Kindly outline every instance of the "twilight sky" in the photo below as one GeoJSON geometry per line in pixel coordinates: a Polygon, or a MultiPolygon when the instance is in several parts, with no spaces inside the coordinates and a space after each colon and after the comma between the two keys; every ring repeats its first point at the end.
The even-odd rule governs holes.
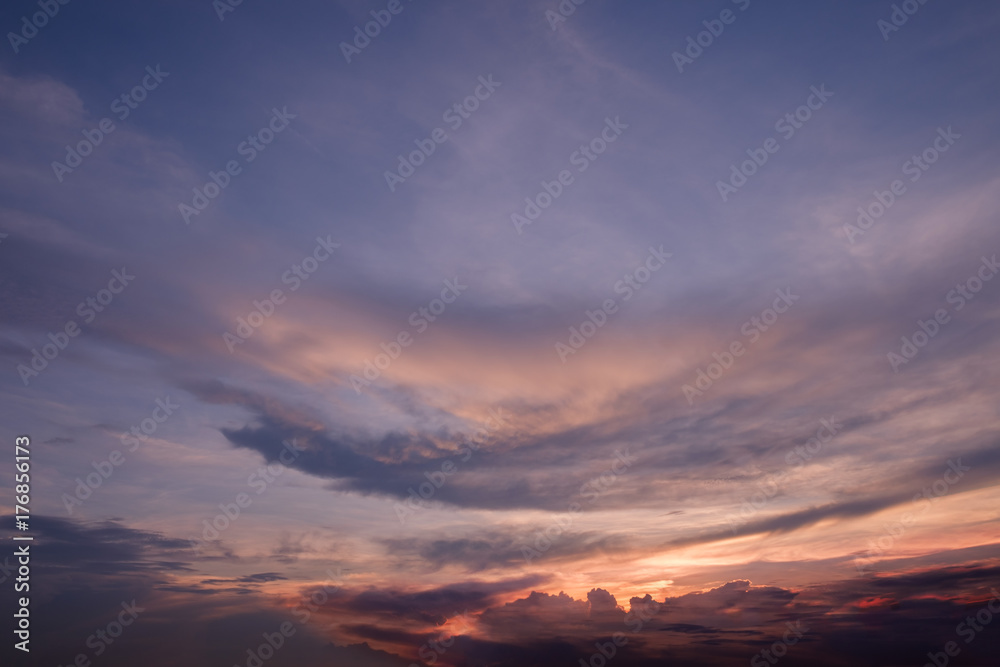
{"type": "MultiPolygon", "coordinates": [[[[57,4],[32,24],[40,4],[15,0],[0,12],[6,42],[0,50],[0,434],[12,451],[16,436],[31,436],[32,654],[3,647],[17,664],[173,665],[214,666],[834,665],[994,664],[1000,643],[1000,599],[1000,270],[999,6],[986,0],[885,2],[514,0],[500,2],[188,0],[57,4]],[[143,609],[116,640],[94,639],[130,605],[143,609]]],[[[13,536],[14,459],[4,455],[0,509],[13,536]]],[[[14,606],[10,545],[0,555],[4,615],[14,606]]]]}

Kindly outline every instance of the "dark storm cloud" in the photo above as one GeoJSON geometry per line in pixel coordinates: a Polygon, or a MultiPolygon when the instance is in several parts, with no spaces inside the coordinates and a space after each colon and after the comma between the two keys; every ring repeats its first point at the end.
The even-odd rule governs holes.
{"type": "Polygon", "coordinates": [[[260,452],[270,463],[280,461],[284,441],[298,441],[302,451],[291,464],[287,454],[284,460],[290,467],[318,476],[337,480],[336,489],[383,494],[401,498],[408,498],[409,490],[427,482],[426,474],[439,470],[446,461],[451,461],[466,472],[480,470],[510,470],[510,474],[487,481],[458,473],[437,491],[433,500],[470,507],[514,508],[527,507],[565,508],[568,499],[589,477],[580,478],[576,483],[564,479],[548,492],[518,477],[518,470],[543,466],[555,470],[570,457],[559,445],[580,434],[559,435],[554,441],[531,448],[520,448],[515,452],[494,453],[483,449],[473,455],[467,465],[460,460],[466,456],[456,453],[464,441],[455,434],[444,434],[455,448],[450,451],[440,446],[429,436],[393,433],[377,439],[329,435],[319,422],[274,401],[217,385],[189,384],[185,388],[215,402],[234,402],[257,413],[256,423],[237,429],[221,429],[224,436],[236,446],[260,452]],[[373,458],[391,452],[405,452],[405,461],[393,462],[373,458]]]}
{"type": "Polygon", "coordinates": [[[203,579],[200,583],[208,585],[215,585],[227,583],[244,583],[249,584],[268,583],[273,581],[286,580],[286,576],[273,572],[268,572],[249,575],[231,579],[203,579]]]}
{"type": "Polygon", "coordinates": [[[41,534],[41,540],[36,548],[42,555],[45,566],[57,572],[63,570],[81,570],[100,575],[117,575],[147,573],[158,571],[162,573],[189,570],[189,541],[167,537],[159,533],[129,528],[115,521],[86,524],[59,518],[35,515],[32,519],[32,528],[41,534]]]}
{"type": "MultiPolygon", "coordinates": [[[[896,602],[912,598],[915,605],[934,599],[952,604],[991,597],[990,588],[1000,586],[1000,565],[992,561],[967,561],[958,565],[946,566],[911,565],[905,561],[903,571],[891,574],[883,574],[854,578],[833,584],[818,584],[811,589],[836,604],[855,604],[866,600],[885,599],[896,602]]],[[[958,555],[962,555],[968,551],[964,550],[958,555]]]]}
{"type": "MultiPolygon", "coordinates": [[[[749,661],[754,654],[780,640],[791,622],[804,631],[801,641],[789,649],[783,664],[806,665],[812,664],[849,665],[920,664],[928,650],[939,651],[946,641],[955,639],[954,626],[978,606],[926,597],[932,590],[946,591],[956,575],[950,567],[943,572],[930,571],[919,573],[920,581],[934,584],[923,589],[910,574],[882,578],[880,585],[883,600],[845,612],[841,605],[872,600],[868,582],[860,581],[797,592],[774,587],[755,588],[745,581],[735,581],[709,591],[667,598],[658,602],[648,596],[631,598],[631,612],[608,612],[606,599],[615,599],[600,589],[591,590],[587,601],[535,592],[524,598],[483,612],[481,622],[489,628],[493,643],[470,640],[458,644],[468,655],[489,656],[499,664],[514,664],[511,656],[536,646],[542,636],[562,636],[564,650],[574,651],[586,660],[595,649],[595,642],[602,643],[618,631],[629,639],[614,662],[631,666],[656,664],[657,660],[686,665],[708,665],[702,646],[715,646],[713,661],[727,655],[730,661],[749,661]],[[645,609],[643,617],[635,615],[638,609],[645,609]]],[[[987,577],[995,576],[995,567],[968,566],[965,583],[979,584],[987,577]]],[[[978,643],[964,648],[973,658],[988,659],[991,642],[979,638],[978,643]]]]}
{"type": "Polygon", "coordinates": [[[913,592],[920,591],[936,590],[943,594],[948,594],[974,586],[987,586],[1000,584],[1000,564],[984,565],[969,564],[965,566],[957,566],[888,577],[880,577],[871,581],[872,585],[879,588],[884,587],[897,588],[913,592]]]}
{"type": "MultiPolygon", "coordinates": [[[[115,667],[141,664],[164,667],[181,663],[195,667],[246,662],[246,648],[256,649],[263,641],[262,634],[275,632],[282,623],[291,622],[296,632],[269,665],[318,667],[342,657],[340,664],[403,667],[408,663],[400,657],[362,645],[337,646],[312,634],[318,628],[302,625],[290,615],[275,612],[255,588],[223,585],[229,583],[263,584],[286,579],[281,573],[264,572],[227,579],[204,580],[196,586],[176,584],[177,576],[192,571],[185,558],[189,550],[188,542],[150,531],[132,529],[114,521],[89,524],[38,515],[31,517],[35,541],[31,543],[32,655],[41,664],[69,664],[82,652],[93,659],[95,644],[89,647],[86,641],[116,619],[123,603],[134,603],[141,611],[119,640],[106,647],[100,663],[115,667]]],[[[461,600],[478,593],[481,605],[506,587],[488,584],[481,586],[455,586],[455,600],[461,600]]],[[[445,605],[448,589],[437,594],[415,595],[410,605],[436,600],[445,605]]]]}
{"type": "MultiPolygon", "coordinates": [[[[428,484],[428,477],[449,461],[458,468],[431,497],[431,504],[494,509],[537,508],[564,512],[571,501],[579,501],[597,460],[611,465],[614,455],[605,448],[616,442],[646,442],[629,450],[640,462],[627,472],[628,483],[598,498],[602,509],[644,506],[652,501],[646,489],[664,474],[696,484],[708,476],[751,485],[762,475],[748,476],[739,469],[748,456],[773,456],[779,469],[788,467],[783,456],[815,433],[816,423],[795,432],[746,429],[741,415],[758,409],[750,399],[717,407],[705,415],[656,417],[659,406],[632,407],[622,416],[536,438],[523,439],[514,445],[501,441],[479,450],[465,463],[457,453],[464,439],[450,431],[392,433],[373,438],[346,433],[334,437],[323,421],[283,402],[216,382],[187,382],[182,386],[208,402],[243,405],[257,417],[243,428],[223,428],[222,433],[235,446],[259,452],[270,462],[280,461],[284,441],[296,441],[303,452],[292,462],[285,456],[284,463],[303,472],[333,480],[332,489],[406,499],[428,484]]],[[[739,535],[789,532],[825,520],[863,517],[906,502],[946,471],[948,458],[923,458],[900,471],[817,506],[756,519],[740,528],[739,535]]],[[[460,539],[451,544],[433,543],[418,548],[431,563],[464,562],[475,569],[516,564],[519,545],[511,538],[497,544],[492,549],[480,541],[460,539]]],[[[1000,459],[994,447],[984,446],[985,433],[953,445],[956,458],[975,469],[953,492],[964,492],[990,485],[1000,474],[1000,459]],[[976,448],[962,455],[958,447],[976,448]]],[[[919,398],[890,410],[838,417],[840,442],[857,433],[951,400],[944,394],[919,398]]],[[[665,546],[680,547],[732,538],[731,525],[721,524],[714,529],[671,539],[665,546]]],[[[552,556],[601,551],[604,540],[576,538],[559,543],[552,556]]],[[[659,491],[657,504],[661,506],[665,495],[692,495],[688,487],[659,491]]],[[[759,489],[733,494],[733,512],[739,512],[740,502],[759,489]]]]}
{"type": "Polygon", "coordinates": [[[339,589],[323,607],[323,613],[335,615],[358,615],[378,620],[382,623],[432,626],[439,625],[449,618],[471,612],[475,613],[490,607],[502,596],[544,584],[550,577],[538,575],[529,575],[523,577],[492,582],[469,581],[418,591],[409,591],[404,589],[372,588],[365,590],[339,589]]]}

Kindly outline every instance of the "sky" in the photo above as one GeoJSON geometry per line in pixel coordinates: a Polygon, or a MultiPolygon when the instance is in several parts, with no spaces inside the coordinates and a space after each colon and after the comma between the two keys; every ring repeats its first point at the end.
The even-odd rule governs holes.
{"type": "Polygon", "coordinates": [[[5,539],[0,568],[6,656],[16,665],[450,666],[849,665],[994,665],[1000,640],[1000,337],[999,41],[1000,7],[983,0],[885,2],[514,0],[503,2],[178,0],[137,3],[15,0],[0,10],[0,418],[0,436],[10,452],[27,437],[29,482],[13,455],[0,460],[5,539]],[[18,648],[10,618],[30,595],[30,652],[18,648]],[[30,545],[30,591],[15,592],[19,548],[30,545]],[[23,490],[30,496],[25,530],[17,506],[23,490]]]}

